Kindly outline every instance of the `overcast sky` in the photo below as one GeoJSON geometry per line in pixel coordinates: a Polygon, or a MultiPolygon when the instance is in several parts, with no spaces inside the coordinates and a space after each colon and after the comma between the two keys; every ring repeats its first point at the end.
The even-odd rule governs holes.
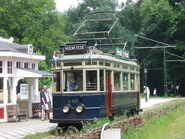
{"type": "MultiPolygon", "coordinates": [[[[70,8],[71,7],[76,7],[80,1],[81,2],[83,1],[81,0],[55,0],[56,6],[58,10],[62,12],[70,8]]],[[[125,2],[127,0],[118,0],[119,4],[122,2],[125,2]]]]}

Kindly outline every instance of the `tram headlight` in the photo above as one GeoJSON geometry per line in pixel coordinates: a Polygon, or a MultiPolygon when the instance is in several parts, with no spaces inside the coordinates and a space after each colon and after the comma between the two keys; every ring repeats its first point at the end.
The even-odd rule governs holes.
{"type": "Polygon", "coordinates": [[[77,113],[81,113],[84,109],[85,108],[81,105],[80,105],[76,107],[76,111],[77,113]]]}
{"type": "Polygon", "coordinates": [[[71,108],[67,105],[63,107],[63,113],[68,113],[70,109],[71,108]]]}

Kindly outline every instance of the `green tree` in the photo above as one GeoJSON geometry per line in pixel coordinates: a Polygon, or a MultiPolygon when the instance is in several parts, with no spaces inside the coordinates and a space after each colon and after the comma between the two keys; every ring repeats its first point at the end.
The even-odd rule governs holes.
{"type": "MultiPolygon", "coordinates": [[[[69,40],[70,37],[66,36],[63,30],[64,30],[65,26],[63,17],[56,10],[54,0],[5,0],[0,0],[0,30],[1,28],[0,34],[5,33],[1,31],[5,31],[8,35],[14,37],[16,42],[22,44],[29,43],[33,44],[35,51],[39,50],[43,52],[42,53],[46,55],[47,59],[47,64],[50,64],[50,60],[52,56],[53,51],[57,49],[59,45],[69,40]]],[[[3,35],[3,36],[7,36],[7,35],[3,35]]]]}
{"type": "MultiPolygon", "coordinates": [[[[49,77],[43,77],[45,78],[40,78],[39,81],[39,91],[43,85],[47,85],[49,88],[51,85],[51,81],[53,80],[49,77]]],[[[38,65],[40,70],[47,72],[51,72],[50,68],[49,70],[47,64],[46,65],[46,61],[42,61],[38,63],[40,64],[38,65]]]]}
{"type": "Polygon", "coordinates": [[[71,35],[72,35],[79,26],[84,20],[85,16],[91,12],[100,10],[104,10],[115,11],[118,5],[117,1],[113,0],[83,0],[83,2],[75,8],[70,9],[65,13],[63,13],[65,17],[66,23],[69,26],[66,26],[65,31],[66,34],[71,35]]]}
{"type": "MultiPolygon", "coordinates": [[[[14,37],[16,43],[25,44],[33,44],[34,48],[34,52],[39,51],[41,55],[42,54],[46,56],[46,62],[42,61],[39,65],[39,69],[41,70],[48,71],[49,68],[50,70],[50,61],[52,57],[54,49],[55,50],[57,50],[60,45],[69,40],[70,40],[71,37],[66,35],[64,32],[65,24],[63,16],[57,11],[56,12],[55,4],[54,0],[0,0],[0,35],[5,38],[14,37]]],[[[40,83],[45,84],[50,84],[50,79],[41,79],[40,83]]]]}
{"type": "MultiPolygon", "coordinates": [[[[183,0],[140,0],[136,3],[133,3],[132,0],[128,0],[123,7],[124,7],[119,14],[121,21],[122,25],[126,28],[134,39],[134,34],[138,34],[140,36],[144,36],[156,40],[169,44],[178,46],[176,49],[167,49],[167,51],[181,56],[185,56],[184,51],[185,47],[185,40],[184,36],[185,34],[184,30],[185,30],[184,26],[185,20],[184,16],[185,12],[185,5],[183,0]]],[[[163,49],[136,49],[136,56],[140,63],[141,67],[146,67],[150,69],[163,69],[163,49]]],[[[182,88],[181,95],[185,90],[185,84],[183,84],[185,78],[182,73],[184,72],[184,63],[167,63],[168,82],[173,83],[174,86],[178,85],[182,88]]],[[[145,39],[138,38],[134,42],[135,46],[139,47],[142,46],[161,46],[161,44],[156,43],[149,41],[145,39]]],[[[166,54],[166,59],[178,59],[173,56],[166,54]]]]}

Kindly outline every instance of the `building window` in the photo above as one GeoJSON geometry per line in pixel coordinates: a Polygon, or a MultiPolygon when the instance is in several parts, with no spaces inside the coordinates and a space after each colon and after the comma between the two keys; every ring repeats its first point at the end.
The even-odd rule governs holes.
{"type": "Polygon", "coordinates": [[[121,72],[114,72],[114,90],[116,91],[120,91],[121,89],[121,83],[120,80],[121,82],[120,78],[121,72]]]}
{"type": "Polygon", "coordinates": [[[0,73],[4,72],[3,71],[3,63],[4,62],[0,61],[0,73]]]}
{"type": "Polygon", "coordinates": [[[13,79],[11,76],[9,79],[8,77],[7,84],[7,89],[8,93],[7,91],[8,95],[8,103],[12,103],[13,97],[13,89],[12,91],[13,87],[13,79]]]}
{"type": "Polygon", "coordinates": [[[28,63],[24,63],[24,68],[27,69],[28,69],[28,63]]]}
{"type": "Polygon", "coordinates": [[[35,63],[32,63],[32,69],[35,69],[35,63]]]}
{"type": "Polygon", "coordinates": [[[3,97],[3,78],[0,78],[0,104],[2,104],[4,100],[3,97]]]}
{"type": "Polygon", "coordinates": [[[97,90],[97,71],[86,71],[86,90],[89,91],[93,90],[97,90]]]}
{"type": "Polygon", "coordinates": [[[21,68],[21,62],[16,62],[16,68],[21,68]]]}
{"type": "Polygon", "coordinates": [[[7,65],[8,63],[7,70],[10,75],[12,72],[12,63],[13,62],[9,61],[8,60],[7,65]]]}

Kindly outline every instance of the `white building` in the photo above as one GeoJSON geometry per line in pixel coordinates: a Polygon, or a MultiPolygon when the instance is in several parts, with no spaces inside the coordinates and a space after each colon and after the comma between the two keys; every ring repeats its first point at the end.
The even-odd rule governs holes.
{"type": "Polygon", "coordinates": [[[13,104],[17,104],[17,100],[20,96],[20,90],[19,88],[21,83],[21,79],[27,79],[29,109],[28,107],[29,113],[29,117],[32,117],[32,102],[35,101],[39,101],[38,79],[38,78],[51,76],[51,74],[46,72],[39,71],[38,69],[38,65],[39,61],[45,60],[45,56],[33,53],[33,47],[31,44],[23,45],[13,43],[13,38],[8,39],[4,39],[0,37],[0,122],[4,122],[7,121],[6,106],[9,105],[13,104]]]}

